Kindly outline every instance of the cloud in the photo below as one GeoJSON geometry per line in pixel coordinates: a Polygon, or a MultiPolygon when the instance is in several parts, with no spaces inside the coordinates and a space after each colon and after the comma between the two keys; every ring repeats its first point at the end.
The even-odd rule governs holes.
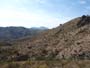
{"type": "Polygon", "coordinates": [[[36,3],[44,4],[47,3],[47,0],[31,0],[31,2],[36,3]]]}
{"type": "Polygon", "coordinates": [[[87,6],[86,9],[89,10],[90,10],[90,6],[87,6]]]}
{"type": "Polygon", "coordinates": [[[33,3],[31,2],[36,3],[34,2],[38,3],[42,3],[42,4],[46,3],[47,0],[29,0],[31,1],[27,0],[14,0],[14,2],[12,2],[10,1],[10,5],[9,3],[6,4],[4,8],[0,8],[0,23],[1,21],[0,26],[23,26],[27,27],[36,26],[45,26],[51,28],[58,25],[59,23],[60,25],[60,20],[59,19],[55,17],[50,15],[47,13],[42,9],[38,8],[38,10],[34,5],[30,6],[32,5],[26,6],[25,7],[23,3],[29,3],[27,2],[33,3]],[[13,3],[12,5],[11,3],[13,3]]]}
{"type": "Polygon", "coordinates": [[[86,6],[84,11],[86,14],[90,14],[90,6],[86,6]]]}
{"type": "Polygon", "coordinates": [[[79,3],[82,4],[86,4],[88,2],[85,0],[80,0],[79,3]]]}
{"type": "Polygon", "coordinates": [[[23,26],[27,27],[36,26],[43,26],[50,27],[51,28],[56,26],[60,24],[60,20],[59,19],[48,15],[49,14],[46,14],[42,13],[44,14],[40,13],[31,12],[23,11],[14,10],[6,9],[5,10],[4,9],[0,10],[0,22],[3,22],[1,23],[0,24],[0,26],[23,26]]]}
{"type": "Polygon", "coordinates": [[[5,6],[4,8],[0,8],[0,22],[3,22],[1,23],[0,24],[2,26],[23,26],[27,27],[36,26],[45,26],[50,28],[58,26],[59,24],[65,22],[70,19],[72,19],[67,17],[66,17],[68,13],[72,8],[71,6],[71,8],[67,8],[67,6],[63,9],[64,6],[60,8],[59,4],[52,3],[49,1],[48,3],[48,0],[16,0],[12,1],[12,0],[11,1],[3,5],[5,6]],[[64,16],[63,18],[59,18],[62,16],[64,16]],[[67,13],[66,15],[63,14],[67,13]],[[66,10],[68,11],[65,11],[66,10]]]}

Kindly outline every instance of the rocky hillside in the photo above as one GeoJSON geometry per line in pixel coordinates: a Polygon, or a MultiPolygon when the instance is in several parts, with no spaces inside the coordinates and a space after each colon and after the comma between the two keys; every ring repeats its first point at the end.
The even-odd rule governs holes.
{"type": "Polygon", "coordinates": [[[42,33],[37,36],[35,36],[31,39],[30,37],[19,40],[18,40],[11,45],[13,45],[12,48],[8,47],[6,47],[6,49],[1,46],[3,48],[1,52],[3,55],[1,59],[4,58],[6,61],[6,59],[10,60],[14,60],[19,61],[26,60],[30,59],[28,60],[52,60],[69,59],[90,59],[90,16],[86,16],[84,15],[81,17],[79,17],[72,20],[68,22],[67,22],[64,24],[63,25],[61,24],[57,27],[49,30],[42,33]]]}
{"type": "Polygon", "coordinates": [[[16,49],[17,48],[19,52],[19,54],[24,54],[22,55],[28,54],[29,58],[32,59],[48,59],[46,60],[51,59],[90,59],[90,16],[86,16],[84,15],[81,17],[79,17],[72,20],[62,25],[62,24],[60,25],[56,28],[54,28],[45,32],[44,32],[38,36],[31,38],[33,39],[27,38],[26,38],[17,42],[15,45],[16,49]]]}

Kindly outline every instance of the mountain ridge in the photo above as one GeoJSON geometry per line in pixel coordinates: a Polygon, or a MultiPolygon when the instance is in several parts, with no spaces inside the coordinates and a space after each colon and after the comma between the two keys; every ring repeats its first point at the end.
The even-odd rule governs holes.
{"type": "Polygon", "coordinates": [[[43,28],[43,29],[40,27],[35,28],[31,28],[19,27],[11,26],[9,27],[0,27],[0,40],[3,40],[1,41],[6,40],[10,40],[19,39],[24,37],[31,36],[31,37],[38,34],[38,33],[48,29],[49,28],[43,28]]]}

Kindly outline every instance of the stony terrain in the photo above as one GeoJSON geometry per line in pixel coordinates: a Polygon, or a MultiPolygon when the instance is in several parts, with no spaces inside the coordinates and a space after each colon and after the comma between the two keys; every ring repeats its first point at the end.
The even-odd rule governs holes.
{"type": "Polygon", "coordinates": [[[60,59],[58,60],[63,59],[90,59],[90,16],[88,16],[82,15],[84,16],[80,17],[74,19],[70,21],[65,23],[66,24],[61,24],[57,27],[49,30],[40,34],[41,35],[39,35],[32,38],[33,39],[27,38],[20,40],[13,45],[15,46],[14,49],[15,47],[18,51],[18,57],[20,57],[20,55],[28,55],[28,58],[31,60],[55,60],[60,59]]]}
{"type": "Polygon", "coordinates": [[[57,27],[43,32],[38,35],[31,38],[32,37],[28,37],[21,39],[17,40],[11,43],[11,42],[4,43],[0,43],[0,67],[3,68],[35,68],[90,68],[90,16],[88,16],[82,15],[84,16],[80,17],[74,19],[70,21],[65,23],[66,24],[61,24],[57,27]]]}

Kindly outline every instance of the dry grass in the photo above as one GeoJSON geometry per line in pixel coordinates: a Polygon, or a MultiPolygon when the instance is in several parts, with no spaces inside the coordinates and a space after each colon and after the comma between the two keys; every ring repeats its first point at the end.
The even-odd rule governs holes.
{"type": "Polygon", "coordinates": [[[77,61],[73,60],[72,61],[68,60],[63,60],[59,61],[29,61],[15,62],[11,62],[0,64],[0,68],[90,68],[90,61],[88,60],[81,60],[77,61]]]}

